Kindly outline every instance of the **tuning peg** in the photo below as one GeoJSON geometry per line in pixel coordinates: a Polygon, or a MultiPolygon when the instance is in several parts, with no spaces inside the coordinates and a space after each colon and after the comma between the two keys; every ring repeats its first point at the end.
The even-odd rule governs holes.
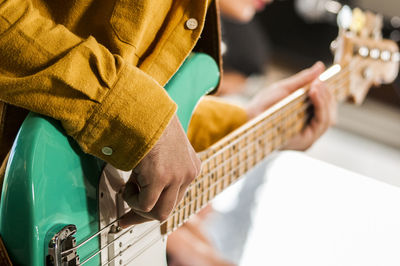
{"type": "Polygon", "coordinates": [[[339,41],[335,40],[333,41],[332,41],[330,45],[330,49],[332,53],[335,53],[338,47],[338,42],[339,41]]]}
{"type": "Polygon", "coordinates": [[[356,8],[353,10],[352,17],[352,21],[350,26],[350,30],[355,33],[358,34],[359,34],[366,24],[367,19],[366,16],[363,11],[360,10],[362,9],[356,8]]]}
{"type": "Polygon", "coordinates": [[[371,49],[370,53],[370,57],[373,59],[379,59],[380,57],[380,55],[381,53],[379,49],[373,48],[375,49],[371,49]]]}
{"type": "Polygon", "coordinates": [[[395,63],[396,62],[400,62],[400,53],[398,52],[394,53],[393,52],[392,59],[395,63]]]}
{"type": "Polygon", "coordinates": [[[368,47],[364,46],[361,46],[358,51],[358,54],[362,57],[366,57],[368,56],[370,52],[368,47]]]}
{"type": "Polygon", "coordinates": [[[362,72],[363,78],[368,80],[372,78],[373,76],[373,72],[370,67],[365,67],[362,72]]]}
{"type": "Polygon", "coordinates": [[[344,5],[338,14],[337,19],[337,23],[339,27],[340,28],[345,30],[349,29],[352,23],[352,18],[353,14],[351,9],[349,6],[345,5],[344,5]]]}
{"type": "Polygon", "coordinates": [[[375,23],[373,31],[373,35],[376,40],[382,39],[382,35],[383,21],[383,16],[379,14],[376,14],[375,17],[375,23]]]}
{"type": "Polygon", "coordinates": [[[381,60],[386,62],[390,60],[391,56],[391,52],[387,50],[381,52],[381,57],[380,55],[381,60]]]}

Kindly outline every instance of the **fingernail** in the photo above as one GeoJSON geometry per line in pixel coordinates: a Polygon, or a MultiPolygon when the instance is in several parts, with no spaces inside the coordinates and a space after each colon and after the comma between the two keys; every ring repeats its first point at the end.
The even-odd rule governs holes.
{"type": "Polygon", "coordinates": [[[312,67],[314,69],[318,69],[323,67],[323,63],[321,61],[317,61],[312,67]]]}
{"type": "Polygon", "coordinates": [[[125,199],[129,197],[132,193],[132,190],[130,186],[125,186],[125,187],[122,194],[123,199],[125,199]]]}
{"type": "Polygon", "coordinates": [[[254,16],[255,12],[254,8],[253,8],[250,6],[245,8],[242,11],[242,16],[247,19],[251,19],[254,16]]]}

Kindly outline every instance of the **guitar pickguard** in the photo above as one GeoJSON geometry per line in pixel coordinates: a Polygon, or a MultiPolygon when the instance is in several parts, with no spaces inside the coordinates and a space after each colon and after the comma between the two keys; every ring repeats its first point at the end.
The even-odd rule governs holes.
{"type": "MultiPolygon", "coordinates": [[[[166,236],[161,235],[160,222],[156,221],[146,223],[137,225],[124,229],[119,228],[115,226],[103,233],[100,238],[101,247],[110,246],[101,252],[101,264],[110,263],[109,265],[131,265],[135,266],[142,265],[166,265],[166,236]]],[[[129,211],[128,205],[123,201],[121,193],[125,184],[128,180],[131,172],[127,172],[119,170],[108,164],[102,173],[99,185],[99,211],[100,229],[105,227],[129,211]]]]}

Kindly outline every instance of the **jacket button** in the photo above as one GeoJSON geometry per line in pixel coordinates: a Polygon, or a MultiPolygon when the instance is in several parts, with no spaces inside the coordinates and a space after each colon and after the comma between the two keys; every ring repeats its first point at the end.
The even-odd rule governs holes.
{"type": "Polygon", "coordinates": [[[113,151],[112,148],[108,147],[103,147],[102,149],[102,153],[105,155],[109,156],[112,155],[113,151]]]}
{"type": "Polygon", "coordinates": [[[197,29],[198,25],[198,21],[194,18],[191,18],[186,21],[186,26],[189,30],[193,30],[197,29]]]}

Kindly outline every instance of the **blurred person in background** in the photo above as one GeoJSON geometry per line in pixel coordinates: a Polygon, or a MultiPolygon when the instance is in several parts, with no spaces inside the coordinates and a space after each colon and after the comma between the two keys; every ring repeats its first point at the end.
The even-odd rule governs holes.
{"type": "MultiPolygon", "coordinates": [[[[233,36],[227,44],[230,56],[224,56],[225,64],[220,89],[220,94],[234,93],[240,91],[246,81],[247,76],[254,74],[259,74],[263,72],[268,53],[268,43],[257,24],[252,23],[253,16],[273,0],[220,0],[220,5],[222,16],[222,29],[224,37],[224,30],[230,30],[228,35],[233,36]],[[230,43],[234,48],[230,50],[230,43]]],[[[249,120],[278,101],[285,97],[295,90],[312,82],[312,88],[310,92],[310,96],[316,108],[316,115],[306,129],[292,140],[284,149],[305,150],[313,144],[336,120],[336,104],[334,98],[317,78],[324,68],[322,63],[318,63],[311,68],[303,71],[290,78],[277,82],[255,95],[248,105],[246,109],[249,120]]],[[[169,236],[167,247],[169,266],[195,266],[199,265],[206,266],[223,266],[234,265],[233,263],[225,259],[216,250],[211,242],[202,230],[203,221],[212,208],[208,206],[179,229],[169,236]]],[[[202,143],[192,143],[196,151],[204,149],[213,143],[207,140],[202,143]]],[[[201,123],[203,115],[195,112],[190,125],[201,123]]]]}
{"type": "Polygon", "coordinates": [[[245,0],[234,0],[230,1],[224,0],[220,0],[221,12],[221,21],[223,57],[223,62],[224,74],[222,78],[221,85],[218,91],[218,95],[222,95],[240,93],[244,89],[246,81],[249,76],[265,74],[270,52],[270,44],[264,30],[257,20],[253,19],[256,12],[262,11],[266,5],[272,2],[272,0],[261,1],[245,0]]]}

